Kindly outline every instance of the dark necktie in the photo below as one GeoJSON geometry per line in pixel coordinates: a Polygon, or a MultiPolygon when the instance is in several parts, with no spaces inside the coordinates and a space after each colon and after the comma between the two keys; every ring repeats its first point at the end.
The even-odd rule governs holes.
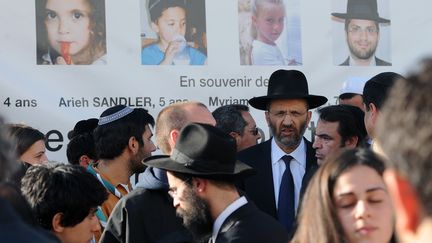
{"type": "Polygon", "coordinates": [[[288,232],[292,232],[291,231],[295,218],[295,208],[294,197],[295,195],[293,178],[290,169],[290,161],[294,158],[288,155],[281,157],[286,166],[286,168],[283,174],[282,178],[279,192],[278,209],[278,218],[280,222],[284,225],[288,232]]]}

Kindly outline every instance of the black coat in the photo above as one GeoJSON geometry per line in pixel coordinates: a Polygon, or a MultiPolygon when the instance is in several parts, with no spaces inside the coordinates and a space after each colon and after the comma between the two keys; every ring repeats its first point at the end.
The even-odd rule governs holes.
{"type": "MultiPolygon", "coordinates": [[[[376,57],[375,56],[376,66],[391,66],[392,64],[376,57]]],[[[349,56],[344,62],[339,65],[340,66],[349,66],[349,56]]]]}
{"type": "Polygon", "coordinates": [[[248,201],[248,203],[239,208],[235,211],[224,221],[218,234],[215,243],[255,243],[269,242],[274,243],[288,243],[288,234],[281,224],[280,224],[274,219],[268,215],[262,212],[252,203],[248,201]]]}
{"type": "Polygon", "coordinates": [[[119,242],[136,243],[167,243],[192,242],[191,237],[182,224],[182,220],[176,216],[172,201],[166,190],[159,189],[155,190],[138,187],[120,200],[114,209],[107,223],[107,227],[103,233],[100,242],[103,243],[119,242]]]}
{"type": "MultiPolygon", "coordinates": [[[[273,178],[271,160],[271,138],[269,140],[239,152],[238,155],[238,159],[252,167],[257,171],[256,175],[250,177],[240,182],[239,187],[245,194],[250,199],[256,204],[259,209],[277,219],[277,212],[274,191],[273,178]]],[[[305,174],[302,180],[301,195],[302,196],[311,178],[318,168],[315,152],[310,142],[304,139],[306,147],[306,167],[305,174]]]]}

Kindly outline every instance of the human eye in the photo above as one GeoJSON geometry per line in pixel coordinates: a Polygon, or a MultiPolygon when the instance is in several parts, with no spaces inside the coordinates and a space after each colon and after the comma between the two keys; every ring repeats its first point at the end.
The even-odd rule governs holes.
{"type": "Polygon", "coordinates": [[[72,18],[76,20],[78,20],[82,18],[83,16],[84,18],[84,14],[82,12],[78,11],[74,11],[72,14],[72,18]]]}
{"type": "Polygon", "coordinates": [[[377,32],[376,28],[373,27],[369,27],[366,29],[369,34],[373,34],[377,32]]]}
{"type": "Polygon", "coordinates": [[[54,12],[55,11],[47,10],[45,15],[46,17],[46,19],[50,20],[56,18],[57,16],[58,15],[54,12]]]}
{"type": "Polygon", "coordinates": [[[359,26],[351,26],[350,28],[350,32],[357,33],[359,32],[360,28],[359,26]]]}
{"type": "Polygon", "coordinates": [[[337,206],[340,208],[344,209],[348,209],[354,207],[356,202],[355,201],[354,199],[346,198],[347,199],[342,199],[338,201],[337,206]]]}

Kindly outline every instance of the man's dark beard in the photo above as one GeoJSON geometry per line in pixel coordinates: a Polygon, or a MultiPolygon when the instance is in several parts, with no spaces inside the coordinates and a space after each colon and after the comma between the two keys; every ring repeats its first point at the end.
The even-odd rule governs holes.
{"type": "Polygon", "coordinates": [[[276,140],[280,143],[286,147],[290,148],[294,148],[300,144],[303,134],[304,134],[307,127],[306,121],[300,123],[300,131],[298,131],[297,130],[294,125],[288,126],[284,126],[287,128],[294,128],[296,131],[296,133],[291,137],[282,137],[277,134],[276,128],[277,127],[272,124],[270,126],[271,131],[276,140]]]}
{"type": "Polygon", "coordinates": [[[184,201],[187,202],[189,208],[188,212],[180,208],[176,210],[177,215],[183,219],[183,223],[186,228],[190,231],[194,238],[198,242],[206,242],[210,238],[212,234],[213,220],[212,220],[209,208],[208,203],[202,199],[198,197],[190,187],[189,187],[184,190],[184,201]]]}

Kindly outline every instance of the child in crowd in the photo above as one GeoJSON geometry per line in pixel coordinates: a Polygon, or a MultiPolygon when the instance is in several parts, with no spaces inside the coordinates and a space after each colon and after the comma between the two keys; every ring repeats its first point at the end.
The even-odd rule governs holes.
{"type": "Polygon", "coordinates": [[[106,64],[106,41],[105,18],[105,0],[36,0],[37,30],[37,64],[54,65],[67,65],[76,64],[80,65],[101,64],[106,64]]]}
{"type": "Polygon", "coordinates": [[[286,63],[282,53],[275,42],[279,37],[284,29],[285,11],[283,0],[252,0],[252,35],[254,39],[252,43],[251,61],[252,65],[286,65],[286,63]]]}
{"type": "Polygon", "coordinates": [[[148,5],[150,16],[152,29],[156,32],[159,38],[157,42],[149,45],[142,49],[142,57],[141,55],[142,64],[149,65],[201,65],[206,64],[206,56],[198,50],[188,45],[185,38],[186,28],[186,14],[187,10],[184,1],[174,0],[150,0],[148,5]]]}

